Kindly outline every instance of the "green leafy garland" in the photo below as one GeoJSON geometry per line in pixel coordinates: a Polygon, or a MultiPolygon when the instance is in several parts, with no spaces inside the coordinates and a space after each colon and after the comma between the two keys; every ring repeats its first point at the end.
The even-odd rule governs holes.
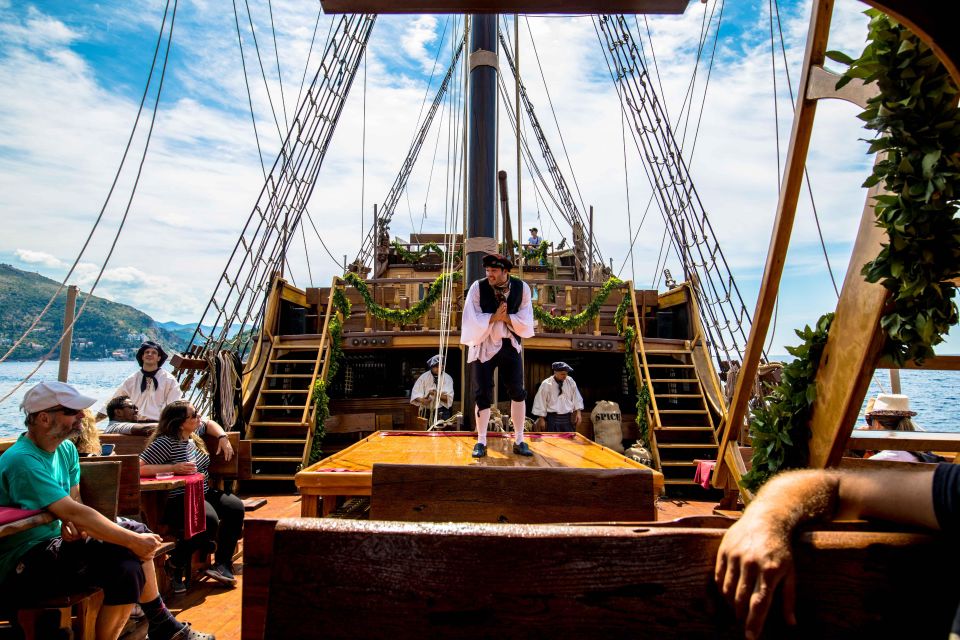
{"type": "Polygon", "coordinates": [[[741,484],[752,491],[756,491],[770,478],[782,470],[805,467],[808,463],[810,430],[808,424],[811,408],[816,396],[815,379],[834,314],[829,313],[820,317],[814,330],[808,326],[795,332],[804,342],[795,347],[787,347],[788,352],[796,358],[783,367],[781,381],[768,397],[767,402],[752,411],[750,429],[753,450],[751,470],[741,478],[741,484]]]}
{"type": "Polygon", "coordinates": [[[601,306],[613,289],[624,286],[623,282],[615,277],[611,277],[600,289],[595,297],[583,311],[573,316],[553,316],[540,305],[533,305],[534,316],[541,324],[549,329],[560,331],[572,330],[582,326],[597,317],[601,306]]]}
{"type": "Polygon", "coordinates": [[[329,406],[329,398],[326,390],[328,382],[336,376],[343,356],[342,345],[343,321],[350,317],[351,305],[341,289],[335,288],[333,294],[333,305],[338,314],[334,314],[330,321],[328,328],[330,339],[328,354],[330,361],[325,379],[318,378],[315,382],[312,390],[311,399],[314,406],[314,420],[312,444],[309,459],[309,465],[323,458],[322,444],[325,434],[325,420],[330,417],[329,406]]]}
{"type": "Polygon", "coordinates": [[[646,384],[638,384],[638,377],[633,362],[633,354],[636,349],[636,330],[627,323],[626,317],[630,304],[630,296],[625,296],[617,308],[614,315],[614,322],[619,334],[625,337],[625,362],[630,379],[637,390],[636,415],[635,420],[638,426],[639,439],[642,445],[649,448],[649,427],[647,417],[647,410],[650,400],[649,389],[646,384]]]}
{"type": "Polygon", "coordinates": [[[422,245],[420,249],[416,251],[411,251],[401,245],[396,239],[393,243],[393,247],[403,262],[410,264],[418,263],[421,259],[430,253],[435,253],[440,256],[442,262],[445,256],[444,250],[440,248],[438,244],[434,243],[429,243],[422,245]]]}
{"type": "Polygon", "coordinates": [[[931,49],[905,27],[877,10],[869,10],[870,22],[867,46],[858,60],[834,51],[826,55],[849,66],[837,88],[857,77],[868,83],[876,81],[881,91],[858,117],[881,136],[871,142],[868,153],[885,153],[863,186],[870,187],[882,182],[888,194],[876,198],[877,223],[890,237],[875,260],[865,264],[861,272],[868,282],[879,282],[892,293],[890,305],[880,323],[888,334],[887,353],[899,365],[910,359],[920,361],[934,355],[933,348],[959,319],[954,297],[957,288],[949,280],[960,277],[960,221],[956,218],[960,181],[960,112],[957,108],[957,89],[950,76],[931,49]]]}
{"type": "Polygon", "coordinates": [[[446,280],[452,277],[457,282],[463,277],[460,271],[450,273],[443,273],[434,280],[423,299],[410,309],[392,309],[381,306],[374,301],[367,285],[360,277],[353,273],[348,273],[343,277],[347,283],[356,288],[363,298],[369,313],[378,319],[397,324],[410,324],[420,319],[440,298],[446,280]]]}
{"type": "Polygon", "coordinates": [[[532,262],[535,260],[539,264],[546,264],[548,248],[553,244],[542,240],[534,249],[521,249],[519,242],[515,241],[514,244],[526,262],[532,262]]]}

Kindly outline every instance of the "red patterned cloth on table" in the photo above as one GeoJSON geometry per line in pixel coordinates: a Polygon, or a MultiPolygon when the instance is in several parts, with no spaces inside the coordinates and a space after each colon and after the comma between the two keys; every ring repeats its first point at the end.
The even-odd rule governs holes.
{"type": "Polygon", "coordinates": [[[42,513],[43,510],[28,510],[5,506],[0,508],[0,525],[6,524],[27,518],[37,514],[42,513]]]}
{"type": "Polygon", "coordinates": [[[187,540],[206,530],[204,483],[204,476],[201,472],[184,477],[186,481],[185,487],[184,506],[185,511],[184,520],[184,536],[187,540]]]}
{"type": "Polygon", "coordinates": [[[716,463],[714,460],[697,460],[697,467],[694,479],[695,482],[698,483],[706,489],[710,489],[710,478],[716,463]]]}

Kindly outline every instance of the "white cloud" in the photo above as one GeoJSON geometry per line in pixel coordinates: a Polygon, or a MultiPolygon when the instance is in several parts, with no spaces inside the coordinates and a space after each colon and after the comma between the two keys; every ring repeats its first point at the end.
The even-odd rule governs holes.
{"type": "Polygon", "coordinates": [[[403,34],[400,41],[402,50],[409,56],[418,62],[425,71],[429,71],[433,67],[434,55],[427,47],[433,44],[438,38],[437,28],[438,22],[437,17],[430,15],[424,15],[418,17],[411,22],[403,34]]]}
{"type": "Polygon", "coordinates": [[[28,264],[37,264],[51,268],[58,268],[65,265],[59,259],[52,255],[44,252],[25,249],[17,249],[14,253],[19,260],[28,264]]]}

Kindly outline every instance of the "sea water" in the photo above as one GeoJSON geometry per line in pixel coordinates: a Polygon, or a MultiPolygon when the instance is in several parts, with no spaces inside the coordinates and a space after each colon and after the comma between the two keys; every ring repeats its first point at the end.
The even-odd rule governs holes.
{"type": "MultiPolygon", "coordinates": [[[[919,413],[913,420],[925,430],[933,432],[960,432],[960,371],[900,370],[902,392],[910,397],[911,408],[919,413]]],[[[137,369],[136,361],[78,361],[70,363],[69,380],[80,392],[98,399],[95,410],[100,410],[111,397],[123,380],[137,369]]],[[[0,404],[0,437],[15,435],[23,431],[23,415],[18,407],[26,391],[37,382],[57,379],[58,367],[57,362],[46,362],[31,379],[0,404]]],[[[0,366],[0,397],[5,396],[37,366],[35,362],[2,362],[0,366]]],[[[868,398],[880,392],[890,392],[889,376],[887,370],[878,370],[871,382],[868,398]]]]}

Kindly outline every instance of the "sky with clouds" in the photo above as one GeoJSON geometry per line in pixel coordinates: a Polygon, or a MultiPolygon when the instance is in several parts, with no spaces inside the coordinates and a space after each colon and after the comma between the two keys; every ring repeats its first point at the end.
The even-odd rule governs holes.
{"type": "MultiPolygon", "coordinates": [[[[333,16],[320,15],[318,3],[299,0],[252,1],[234,4],[209,0],[179,0],[163,89],[139,184],[96,294],[139,307],[160,321],[197,321],[263,185],[262,161],[269,171],[281,143],[278,132],[293,115],[304,81],[312,77],[333,16]],[[248,102],[248,84],[258,134],[255,139],[248,102]]],[[[104,203],[132,131],[167,1],[74,3],[0,0],[0,205],[5,231],[0,236],[0,261],[61,280],[80,251],[104,203]]],[[[659,74],[658,87],[687,157],[694,182],[751,313],[754,305],[777,201],[777,181],[788,143],[792,113],[782,52],[772,61],[767,1],[691,3],[685,15],[631,20],[659,74]],[[682,106],[691,81],[694,108],[691,116],[682,106]],[[706,28],[706,46],[697,64],[700,33],[706,28]]],[[[450,61],[452,42],[463,33],[462,19],[455,16],[380,16],[308,206],[332,259],[309,224],[288,257],[297,285],[328,285],[344,256],[355,257],[375,204],[381,202],[393,183],[421,117],[450,61]]],[[[646,217],[631,255],[628,231],[636,232],[652,192],[632,139],[624,146],[620,108],[591,17],[520,18],[521,73],[548,139],[569,182],[596,212],[597,241],[620,275],[646,287],[654,284],[664,225],[655,207],[646,217]]],[[[842,281],[866,193],[859,187],[870,165],[854,105],[827,101],[819,107],[808,166],[827,251],[838,282],[842,281]]],[[[442,232],[455,182],[451,146],[459,116],[450,104],[463,96],[458,85],[439,112],[392,220],[392,233],[405,238],[412,230],[442,232]]],[[[836,305],[808,196],[804,193],[784,276],[772,354],[794,342],[793,331],[836,305]]],[[[70,281],[87,290],[97,278],[120,226],[137,172],[153,105],[149,99],[111,200],[70,281]]],[[[781,0],[779,10],[787,69],[796,88],[809,15],[808,2],[781,0]]],[[[554,207],[537,192],[529,174],[523,175],[523,226],[537,225],[550,242],[571,236],[554,207]]],[[[865,37],[864,4],[838,0],[829,47],[857,55],[865,37]]],[[[510,175],[512,212],[516,216],[515,141],[501,112],[498,162],[510,175]]],[[[683,272],[674,255],[666,263],[675,275],[683,272]]]]}

